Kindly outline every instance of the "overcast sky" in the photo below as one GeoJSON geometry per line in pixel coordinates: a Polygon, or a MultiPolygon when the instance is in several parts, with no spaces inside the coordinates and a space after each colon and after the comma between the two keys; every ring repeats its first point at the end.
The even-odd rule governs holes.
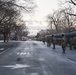
{"type": "Polygon", "coordinates": [[[45,19],[48,14],[51,13],[58,8],[58,0],[34,0],[37,5],[36,11],[33,17],[29,17],[31,18],[29,20],[32,22],[26,23],[30,31],[30,35],[36,35],[36,33],[40,30],[45,30],[46,29],[48,24],[45,22],[45,19]]]}

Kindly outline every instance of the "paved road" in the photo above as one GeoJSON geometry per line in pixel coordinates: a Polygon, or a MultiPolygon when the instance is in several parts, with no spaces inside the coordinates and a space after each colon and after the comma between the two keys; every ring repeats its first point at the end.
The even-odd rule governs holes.
{"type": "Polygon", "coordinates": [[[63,52],[57,52],[57,51],[59,48],[55,50],[54,50],[50,47],[45,46],[47,45],[43,45],[43,43],[34,41],[24,41],[26,42],[21,42],[19,45],[12,48],[6,51],[1,54],[0,55],[0,75],[76,75],[76,61],[73,61],[67,58],[67,55],[62,53],[63,52]]]}
{"type": "Polygon", "coordinates": [[[0,41],[0,54],[1,54],[10,49],[17,46],[21,43],[21,41],[17,41],[19,42],[16,41],[12,42],[13,41],[9,42],[4,42],[0,41]]]}

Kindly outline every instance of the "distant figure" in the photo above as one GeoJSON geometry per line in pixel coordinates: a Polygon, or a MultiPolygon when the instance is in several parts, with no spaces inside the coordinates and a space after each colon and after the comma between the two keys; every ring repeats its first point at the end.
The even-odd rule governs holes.
{"type": "Polygon", "coordinates": [[[52,39],[53,49],[55,49],[55,44],[56,40],[54,35],[52,35],[52,39]]]}
{"type": "Polygon", "coordinates": [[[43,42],[45,45],[45,38],[44,36],[42,40],[43,42]]]}
{"type": "Polygon", "coordinates": [[[69,40],[69,44],[70,50],[72,50],[73,44],[73,39],[71,37],[69,40]]]}
{"type": "Polygon", "coordinates": [[[62,35],[62,47],[63,53],[65,53],[66,47],[66,43],[67,43],[65,35],[62,35]]]}
{"type": "Polygon", "coordinates": [[[76,49],[76,37],[74,37],[73,40],[73,48],[76,49]]]}
{"type": "Polygon", "coordinates": [[[51,41],[50,38],[47,38],[46,42],[47,40],[47,46],[49,47],[51,45],[51,41]]]}

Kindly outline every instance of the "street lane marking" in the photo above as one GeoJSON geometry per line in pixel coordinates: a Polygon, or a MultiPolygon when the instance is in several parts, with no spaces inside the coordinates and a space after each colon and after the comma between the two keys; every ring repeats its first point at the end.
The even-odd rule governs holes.
{"type": "Polygon", "coordinates": [[[18,69],[30,67],[29,65],[23,64],[14,64],[16,65],[12,65],[2,66],[3,67],[14,69],[18,69]]]}
{"type": "Polygon", "coordinates": [[[8,49],[3,50],[5,51],[0,52],[1,55],[3,53],[10,49],[12,48],[8,48],[8,49]]]}
{"type": "Polygon", "coordinates": [[[32,73],[29,75],[40,75],[37,73],[32,73]]]}
{"type": "Polygon", "coordinates": [[[24,52],[21,52],[20,55],[26,55],[28,53],[24,52]]]}
{"type": "Polygon", "coordinates": [[[45,61],[46,60],[42,58],[38,59],[41,61],[45,61]]]}
{"type": "Polygon", "coordinates": [[[0,48],[0,51],[4,50],[4,48],[0,48]]]}
{"type": "Polygon", "coordinates": [[[31,55],[33,53],[31,52],[20,52],[22,53],[17,53],[17,55],[31,55]]]}

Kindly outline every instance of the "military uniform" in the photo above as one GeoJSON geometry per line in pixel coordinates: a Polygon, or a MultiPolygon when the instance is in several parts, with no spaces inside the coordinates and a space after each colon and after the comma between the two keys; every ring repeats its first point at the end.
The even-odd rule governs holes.
{"type": "Polygon", "coordinates": [[[67,42],[65,37],[63,37],[62,40],[62,45],[63,53],[65,53],[66,47],[66,42],[67,42]]]}
{"type": "Polygon", "coordinates": [[[73,39],[71,37],[69,41],[70,49],[71,51],[72,49],[73,43],[73,39]]]}
{"type": "Polygon", "coordinates": [[[53,37],[52,41],[53,47],[54,50],[55,48],[55,44],[56,40],[54,36],[53,37]]]}
{"type": "Polygon", "coordinates": [[[47,38],[47,46],[50,46],[51,44],[51,42],[50,38],[47,38]]]}

